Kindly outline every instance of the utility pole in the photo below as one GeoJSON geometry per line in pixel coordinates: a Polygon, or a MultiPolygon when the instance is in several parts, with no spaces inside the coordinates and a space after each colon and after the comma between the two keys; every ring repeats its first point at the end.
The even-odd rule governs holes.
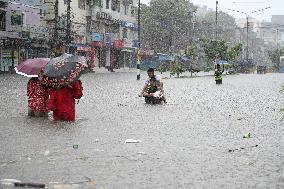
{"type": "Polygon", "coordinates": [[[58,8],[59,4],[58,0],[55,0],[54,11],[55,16],[54,19],[54,34],[52,42],[54,44],[58,42],[58,8]]]}
{"type": "Polygon", "coordinates": [[[252,13],[247,13],[242,11],[231,9],[226,9],[228,10],[244,14],[246,15],[246,23],[247,33],[247,37],[246,41],[247,41],[246,58],[246,61],[248,61],[249,57],[249,46],[248,42],[249,36],[249,16],[254,13],[260,12],[271,8],[269,7],[268,7],[254,11],[250,12],[252,13]]]}
{"type": "Polygon", "coordinates": [[[247,16],[246,19],[247,23],[246,21],[247,33],[247,37],[246,41],[247,45],[246,52],[246,57],[247,63],[248,61],[249,57],[248,59],[249,55],[249,46],[248,42],[249,36],[249,16],[247,16]]]}
{"type": "Polygon", "coordinates": [[[218,34],[218,30],[217,32],[218,28],[218,1],[216,1],[216,23],[215,36],[215,40],[217,40],[218,34]]]}
{"type": "Polygon", "coordinates": [[[141,53],[141,46],[140,42],[141,44],[140,31],[141,27],[140,26],[140,9],[141,3],[140,5],[140,0],[139,0],[138,5],[138,47],[136,55],[137,57],[137,80],[140,80],[140,69],[141,53]]]}
{"type": "Polygon", "coordinates": [[[277,60],[278,58],[277,63],[277,69],[279,72],[280,58],[280,54],[278,40],[279,40],[278,37],[279,39],[278,33],[279,35],[279,30],[277,27],[276,32],[276,38],[277,52],[277,56],[278,54],[277,58],[278,56],[277,60]]]}
{"type": "Polygon", "coordinates": [[[69,48],[70,48],[69,46],[71,42],[71,15],[70,17],[71,11],[71,0],[67,0],[67,22],[66,37],[66,41],[67,51],[69,54],[69,48]]]}

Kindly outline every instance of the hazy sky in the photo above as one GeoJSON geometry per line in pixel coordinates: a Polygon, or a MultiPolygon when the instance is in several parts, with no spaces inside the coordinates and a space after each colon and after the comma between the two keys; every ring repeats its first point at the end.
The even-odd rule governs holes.
{"type": "MultiPolygon", "coordinates": [[[[245,17],[245,15],[240,13],[233,12],[225,9],[233,9],[242,11],[248,13],[250,13],[254,11],[268,7],[272,7],[270,9],[264,10],[264,11],[251,14],[251,16],[259,20],[265,20],[270,21],[272,15],[284,15],[284,0],[218,0],[218,10],[221,10],[228,13],[237,18],[241,18],[245,17]]],[[[206,5],[206,6],[215,10],[216,6],[216,0],[190,0],[193,4],[198,5],[206,5]]],[[[148,4],[151,0],[141,0],[141,4],[142,3],[148,4]]]]}

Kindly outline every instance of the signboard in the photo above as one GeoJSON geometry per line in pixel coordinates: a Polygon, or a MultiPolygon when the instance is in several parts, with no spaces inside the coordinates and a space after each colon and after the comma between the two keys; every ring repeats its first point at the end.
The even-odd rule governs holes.
{"type": "Polygon", "coordinates": [[[76,35],[79,35],[84,36],[86,32],[86,26],[84,24],[80,24],[74,23],[72,24],[73,30],[74,32],[75,30],[76,35]]]}
{"type": "Polygon", "coordinates": [[[101,35],[99,33],[93,32],[92,35],[92,41],[101,41],[101,35]]]}
{"type": "Polygon", "coordinates": [[[136,31],[139,29],[138,24],[124,21],[122,21],[121,24],[122,27],[129,28],[133,30],[137,30],[136,31]]]}
{"type": "Polygon", "coordinates": [[[121,49],[123,48],[123,40],[114,40],[113,45],[114,43],[114,48],[121,49]]]}
{"type": "Polygon", "coordinates": [[[106,47],[110,47],[112,42],[111,40],[112,34],[113,33],[105,33],[105,45],[106,47]]]}
{"type": "Polygon", "coordinates": [[[137,40],[133,40],[132,43],[132,47],[139,47],[139,41],[137,40]]]}
{"type": "Polygon", "coordinates": [[[11,51],[9,50],[2,50],[1,57],[1,66],[12,66],[13,61],[12,58],[11,51]]]}

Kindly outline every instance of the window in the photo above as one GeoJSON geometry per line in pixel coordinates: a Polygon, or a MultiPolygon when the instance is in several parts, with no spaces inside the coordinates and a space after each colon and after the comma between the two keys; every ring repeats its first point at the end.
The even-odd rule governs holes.
{"type": "Polygon", "coordinates": [[[78,0],[78,8],[84,10],[85,10],[85,0],[78,0]]]}
{"type": "Polygon", "coordinates": [[[0,31],[5,31],[6,29],[6,12],[5,11],[0,9],[0,31]]]}
{"type": "Polygon", "coordinates": [[[122,36],[123,34],[123,39],[127,38],[127,28],[123,28],[123,33],[122,36]]]}
{"type": "Polygon", "coordinates": [[[102,9],[102,0],[94,0],[94,5],[98,7],[101,7],[102,9]]]}
{"type": "Polygon", "coordinates": [[[132,6],[131,7],[131,15],[132,17],[136,17],[136,16],[138,13],[138,11],[136,7],[132,6]],[[136,14],[136,12],[137,12],[137,13],[136,14]]]}
{"type": "Polygon", "coordinates": [[[110,0],[106,0],[106,9],[109,9],[110,0]]]}
{"type": "Polygon", "coordinates": [[[124,4],[124,14],[127,15],[128,13],[128,7],[130,7],[126,4],[125,6],[124,4]]]}
{"type": "Polygon", "coordinates": [[[118,0],[112,0],[111,9],[114,11],[116,11],[120,12],[120,1],[118,0]]]}

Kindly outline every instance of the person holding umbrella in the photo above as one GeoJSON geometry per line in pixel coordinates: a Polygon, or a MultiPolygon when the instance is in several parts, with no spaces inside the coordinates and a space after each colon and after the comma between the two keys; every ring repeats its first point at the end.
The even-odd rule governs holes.
{"type": "Polygon", "coordinates": [[[83,89],[81,81],[79,79],[84,69],[84,65],[80,63],[81,61],[80,57],[65,53],[60,56],[52,59],[48,63],[42,70],[39,74],[39,79],[41,84],[51,89],[50,92],[50,96],[48,104],[48,109],[52,111],[54,120],[56,121],[60,120],[65,121],[75,121],[75,99],[80,99],[83,94],[83,89]]]}
{"type": "Polygon", "coordinates": [[[38,74],[43,67],[48,63],[50,59],[48,58],[37,58],[33,59],[29,59],[23,62],[16,67],[15,68],[16,73],[30,78],[27,84],[28,107],[28,115],[34,117],[46,117],[48,114],[47,103],[48,105],[48,89],[40,84],[39,80],[38,79],[38,74]]]}
{"type": "Polygon", "coordinates": [[[47,108],[49,96],[48,93],[48,89],[40,84],[40,83],[37,77],[32,77],[28,82],[27,86],[28,106],[28,115],[32,117],[47,117],[48,115],[48,108],[47,108]]]}
{"type": "Polygon", "coordinates": [[[56,89],[50,91],[50,98],[48,104],[48,109],[52,111],[53,111],[53,117],[54,121],[61,121],[59,120],[66,121],[75,121],[75,99],[79,99],[82,97],[83,93],[83,89],[82,84],[80,80],[77,80],[66,86],[56,89]]]}

